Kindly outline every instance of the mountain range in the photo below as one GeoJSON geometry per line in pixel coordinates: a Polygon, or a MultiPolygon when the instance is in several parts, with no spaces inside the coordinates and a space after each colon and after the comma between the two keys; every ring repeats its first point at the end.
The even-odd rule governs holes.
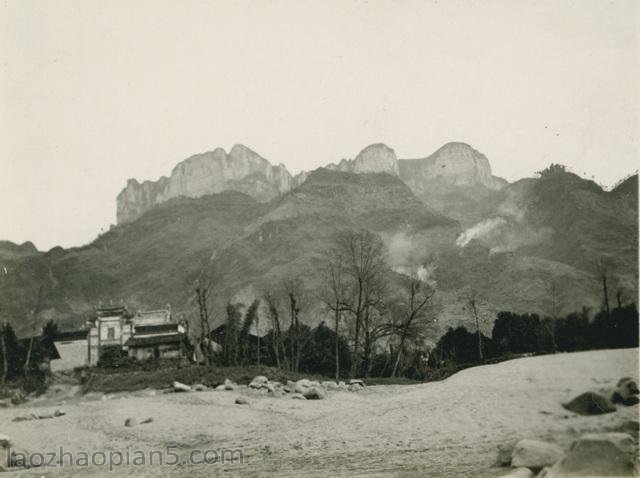
{"type": "Polygon", "coordinates": [[[0,320],[12,322],[20,334],[33,333],[48,319],[56,319],[64,329],[80,326],[100,301],[123,301],[133,308],[171,307],[174,315],[195,319],[194,283],[205,272],[211,279],[213,317],[216,323],[223,320],[225,304],[230,301],[247,303],[267,292],[275,292],[284,278],[299,277],[303,282],[308,304],[303,319],[312,325],[326,318],[317,293],[321,286],[322,255],[338,231],[363,227],[380,235],[387,246],[388,262],[396,275],[422,267],[436,291],[435,302],[439,327],[473,323],[464,298],[471,287],[478,293],[483,329],[488,332],[498,310],[549,314],[554,307],[566,312],[584,307],[600,308],[602,296],[597,275],[597,261],[607,259],[611,288],[628,301],[638,296],[638,175],[631,176],[609,191],[556,165],[536,176],[512,182],[493,176],[488,158],[465,143],[449,143],[422,159],[398,159],[393,149],[380,143],[366,147],[356,157],[294,176],[281,164],[275,166],[245,146],[235,145],[228,153],[221,149],[193,156],[179,163],[168,177],[141,183],[131,178],[117,197],[117,225],[88,245],[67,249],[57,247],[41,253],[30,242],[21,245],[0,241],[0,320]],[[559,303],[550,304],[549,287],[553,282],[560,290],[559,303]]]}

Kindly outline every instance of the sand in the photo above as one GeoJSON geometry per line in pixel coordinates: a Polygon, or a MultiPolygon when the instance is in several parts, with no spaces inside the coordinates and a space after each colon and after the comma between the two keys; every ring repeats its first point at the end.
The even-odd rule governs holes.
{"type": "MultiPolygon", "coordinates": [[[[115,394],[105,401],[94,395],[73,398],[65,401],[32,403],[9,409],[0,409],[0,432],[9,435],[17,447],[35,451],[56,451],[61,444],[68,451],[112,451],[164,449],[167,444],[175,443],[184,459],[189,449],[244,448],[245,464],[187,465],[119,468],[115,475],[150,476],[262,476],[272,474],[284,476],[499,476],[506,471],[495,464],[498,445],[518,438],[535,438],[553,441],[566,448],[580,434],[609,428],[638,417],[638,406],[620,407],[615,413],[598,416],[577,416],[560,406],[581,392],[613,386],[623,376],[638,377],[638,350],[634,349],[583,352],[524,358],[465,370],[441,382],[404,386],[372,386],[359,393],[330,392],[326,400],[306,401],[269,397],[256,391],[214,391],[164,394],[160,391],[144,391],[133,394],[115,394]],[[66,416],[45,420],[13,422],[13,417],[57,408],[67,411],[66,416]],[[129,416],[139,421],[152,416],[154,422],[129,428],[123,424],[129,416]],[[234,404],[239,394],[248,398],[249,405],[234,404]]],[[[110,474],[106,468],[73,468],[21,471],[16,476],[104,476],[110,474]]]]}

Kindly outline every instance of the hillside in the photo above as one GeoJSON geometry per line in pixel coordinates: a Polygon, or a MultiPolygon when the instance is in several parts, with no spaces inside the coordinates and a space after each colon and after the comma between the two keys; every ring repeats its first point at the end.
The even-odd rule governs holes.
{"type": "Polygon", "coordinates": [[[131,223],[115,227],[85,247],[66,250],[59,248],[21,258],[2,258],[2,265],[8,271],[0,276],[0,315],[2,320],[10,320],[21,334],[34,332],[46,320],[55,319],[64,327],[81,326],[99,301],[123,300],[132,307],[158,308],[171,304],[179,312],[189,301],[192,287],[202,268],[215,251],[236,238],[245,226],[261,213],[262,206],[246,195],[233,191],[194,199],[180,198],[169,201],[150,211],[131,223]]]}
{"type": "MultiPolygon", "coordinates": [[[[445,216],[423,200],[402,179],[402,161],[399,175],[380,172],[361,173],[321,168],[305,175],[304,183],[264,204],[240,192],[231,191],[194,198],[176,197],[153,207],[134,221],[116,226],[87,246],[65,250],[57,247],[43,254],[30,245],[0,244],[0,320],[11,320],[20,334],[33,333],[47,319],[55,319],[65,328],[82,325],[99,301],[124,301],[132,308],[156,308],[171,305],[174,315],[194,319],[196,311],[192,295],[195,281],[202,273],[212,280],[212,313],[215,324],[223,320],[226,302],[233,300],[248,304],[253,298],[277,289],[284,278],[300,277],[307,295],[303,320],[312,324],[326,318],[320,302],[322,255],[338,230],[366,228],[380,235],[388,248],[388,265],[399,274],[422,265],[427,267],[430,283],[436,287],[435,305],[441,330],[450,325],[464,324],[472,328],[474,322],[464,303],[470,287],[478,293],[482,329],[489,334],[495,314],[500,310],[547,313],[553,308],[549,298],[549,284],[557,284],[560,294],[555,307],[566,313],[586,306],[596,310],[602,302],[601,288],[595,276],[595,263],[604,257],[609,263],[612,301],[619,289],[625,301],[637,296],[637,249],[638,239],[636,175],[608,193],[592,182],[560,170],[507,185],[484,172],[467,176],[465,167],[439,182],[443,192],[461,199],[458,206],[466,211],[465,201],[475,203],[475,209],[461,221],[445,216]],[[476,196],[459,196],[460,188],[467,192],[480,191],[476,196]],[[491,189],[482,183],[500,184],[500,189],[491,189]]],[[[377,144],[362,157],[376,164],[388,160],[393,151],[377,144]]],[[[393,273],[389,279],[393,289],[393,273]]]]}
{"type": "MultiPolygon", "coordinates": [[[[555,284],[558,294],[556,306],[564,313],[586,306],[596,311],[602,304],[601,284],[595,278],[598,260],[604,260],[608,265],[611,302],[620,289],[623,300],[633,300],[637,295],[638,227],[637,210],[621,204],[618,191],[607,192],[593,182],[564,171],[557,171],[535,178],[521,180],[505,188],[502,201],[498,203],[488,217],[470,227],[455,239],[457,248],[444,248],[436,277],[443,290],[455,291],[464,283],[474,287],[485,300],[485,313],[491,317],[497,309],[505,310],[551,312],[550,284],[555,284]]],[[[458,308],[460,319],[464,321],[462,309],[458,308]]],[[[484,326],[490,331],[490,321],[484,326]]]]}

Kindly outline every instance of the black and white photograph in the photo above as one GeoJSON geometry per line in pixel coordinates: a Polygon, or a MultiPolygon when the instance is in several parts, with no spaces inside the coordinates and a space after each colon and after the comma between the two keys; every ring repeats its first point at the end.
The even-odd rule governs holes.
{"type": "Polygon", "coordinates": [[[639,476],[638,172],[640,155],[640,0],[1,0],[0,5],[0,477],[320,477],[539,478],[639,476]]]}

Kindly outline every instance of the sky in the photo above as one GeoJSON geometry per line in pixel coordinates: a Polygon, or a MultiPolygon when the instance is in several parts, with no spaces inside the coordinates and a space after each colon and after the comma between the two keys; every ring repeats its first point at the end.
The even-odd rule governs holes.
{"type": "Polygon", "coordinates": [[[449,141],[465,141],[487,156],[495,174],[511,181],[532,175],[552,162],[566,164],[570,169],[608,186],[637,169],[640,146],[640,2],[620,0],[351,1],[347,0],[228,1],[64,0],[51,1],[1,0],[0,9],[0,240],[31,241],[40,249],[85,245],[115,222],[117,194],[131,177],[146,180],[168,175],[175,164],[193,154],[241,142],[274,163],[283,163],[293,173],[356,156],[368,143],[385,142],[402,158],[425,157],[449,141]]]}

